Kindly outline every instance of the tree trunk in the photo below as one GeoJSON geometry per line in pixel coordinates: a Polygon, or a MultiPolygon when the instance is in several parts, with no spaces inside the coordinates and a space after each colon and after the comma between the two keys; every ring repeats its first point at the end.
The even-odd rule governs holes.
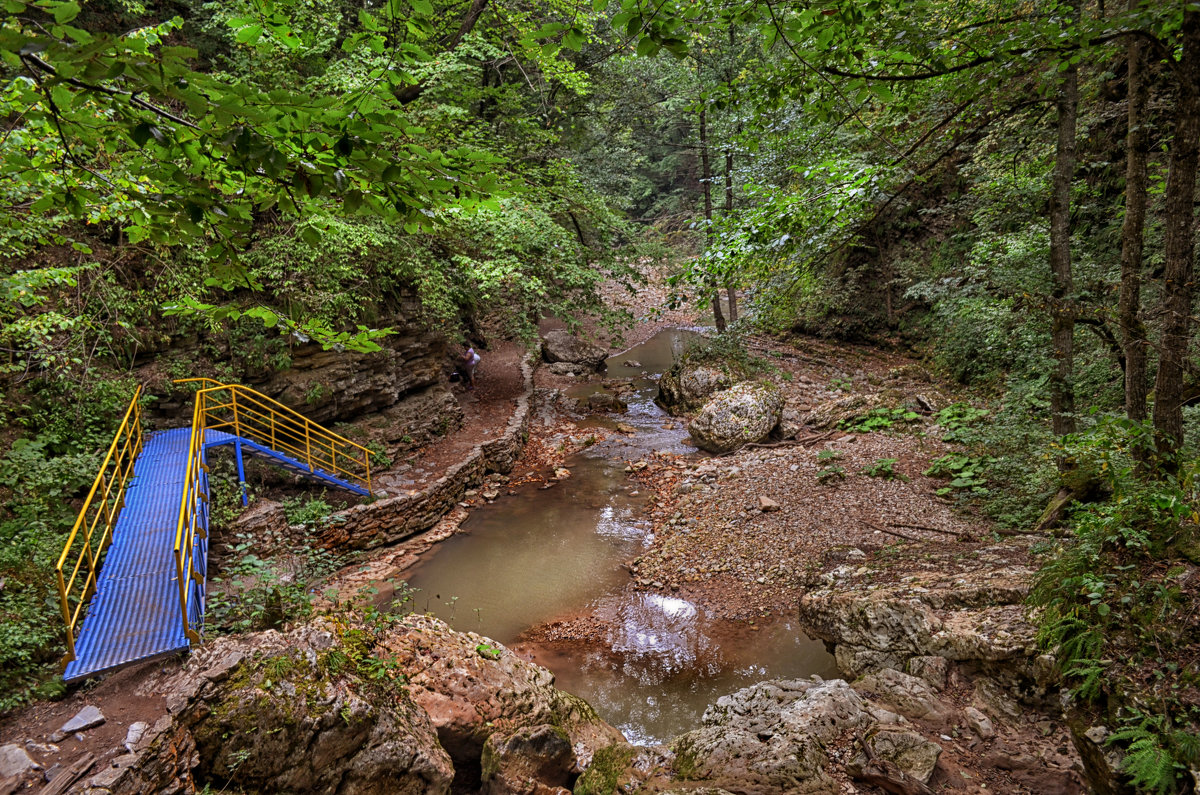
{"type": "MultiPolygon", "coordinates": [[[[1072,64],[1063,72],[1056,99],[1057,113],[1057,136],[1056,158],[1050,200],[1050,260],[1052,280],[1051,309],[1052,317],[1051,330],[1055,364],[1050,376],[1050,397],[1053,433],[1059,437],[1076,431],[1074,412],[1073,356],[1074,314],[1071,306],[1073,289],[1071,254],[1070,192],[1076,161],[1076,123],[1078,100],[1078,68],[1072,64]]],[[[1080,10],[1076,1],[1072,14],[1072,22],[1077,22],[1080,10]]],[[[1066,468],[1066,461],[1059,460],[1060,469],[1066,468]]]]}
{"type": "Polygon", "coordinates": [[[1195,229],[1194,202],[1198,160],[1200,156],[1200,11],[1185,10],[1181,32],[1182,55],[1176,71],[1178,82],[1174,129],[1165,197],[1163,295],[1163,328],[1159,351],[1159,364],[1155,387],[1154,424],[1160,454],[1169,459],[1178,448],[1183,438],[1184,373],[1189,350],[1188,338],[1192,297],[1193,259],[1193,237],[1195,229]]]}
{"type": "MultiPolygon", "coordinates": [[[[724,213],[727,217],[733,213],[733,188],[732,173],[734,157],[732,147],[728,145],[725,150],[725,182],[724,213]]],[[[726,286],[730,323],[736,322],[738,318],[738,306],[736,289],[731,279],[726,286]]]]}
{"type": "MultiPolygon", "coordinates": [[[[713,234],[713,207],[711,191],[712,175],[710,157],[707,136],[707,123],[706,108],[702,106],[699,112],[699,132],[702,168],[702,179],[704,203],[704,210],[706,222],[706,238],[711,241],[713,234]]],[[[712,277],[709,278],[713,289],[712,305],[715,323],[718,333],[723,333],[726,329],[726,321],[721,308],[719,289],[712,277]]]]}
{"type": "MultiPolygon", "coordinates": [[[[1128,419],[1140,422],[1147,417],[1146,349],[1146,329],[1140,317],[1140,294],[1148,181],[1147,170],[1149,131],[1146,125],[1149,88],[1146,76],[1146,46],[1139,37],[1130,36],[1127,49],[1128,66],[1127,155],[1125,212],[1122,229],[1121,276],[1118,311],[1125,365],[1125,408],[1128,419]]],[[[1141,0],[1129,0],[1129,11],[1134,12],[1139,7],[1141,0]]],[[[1144,457],[1135,450],[1135,454],[1140,460],[1144,457]]]]}

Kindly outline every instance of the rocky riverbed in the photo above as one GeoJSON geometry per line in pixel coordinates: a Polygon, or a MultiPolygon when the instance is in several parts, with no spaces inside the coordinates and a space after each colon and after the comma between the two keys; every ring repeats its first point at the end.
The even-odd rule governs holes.
{"type": "MultiPolygon", "coordinates": [[[[772,362],[783,422],[773,438],[715,458],[673,450],[629,458],[630,489],[650,496],[646,514],[653,542],[628,564],[630,593],[688,600],[743,632],[769,632],[780,615],[797,619],[833,652],[840,676],[768,680],[720,697],[686,732],[659,746],[633,746],[578,698],[558,690],[549,671],[487,638],[458,632],[427,616],[381,617],[343,609],[340,599],[318,601],[322,617],[289,628],[218,639],[184,659],[144,663],[5,724],[0,747],[0,793],[43,788],[51,792],[229,791],[573,793],[993,792],[1034,793],[1106,791],[1102,726],[1067,729],[1050,659],[1038,653],[1023,604],[1035,563],[1029,537],[1004,538],[936,494],[942,483],[922,474],[932,460],[953,449],[941,441],[935,413],[952,399],[923,369],[900,356],[807,340],[784,344],[760,338],[751,348],[772,362]],[[915,415],[883,433],[846,429],[839,422],[880,408],[915,415]],[[66,728],[89,707],[103,711],[100,719],[66,728]]],[[[536,498],[535,486],[570,482],[562,460],[586,422],[560,394],[588,377],[589,368],[538,371],[539,408],[550,421],[533,423],[525,459],[507,476],[455,492],[455,511],[431,531],[367,557],[335,579],[350,593],[401,573],[425,548],[452,533],[473,505],[504,493],[536,498]]],[[[566,615],[528,632],[529,643],[604,644],[603,615],[566,615]]],[[[605,434],[628,434],[616,417],[605,434]]],[[[621,384],[605,386],[619,400],[621,384]]]]}

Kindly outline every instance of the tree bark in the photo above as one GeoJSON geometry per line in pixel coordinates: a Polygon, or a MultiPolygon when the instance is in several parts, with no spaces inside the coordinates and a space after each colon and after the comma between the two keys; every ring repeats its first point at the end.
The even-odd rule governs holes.
{"type": "Polygon", "coordinates": [[[1200,11],[1185,10],[1181,32],[1181,59],[1177,70],[1178,82],[1174,127],[1165,197],[1164,229],[1163,328],[1159,351],[1159,364],[1155,386],[1154,423],[1159,454],[1170,461],[1183,439],[1184,374],[1189,350],[1188,338],[1193,288],[1193,237],[1195,230],[1194,203],[1198,161],[1200,157],[1200,11]]]}
{"type": "MultiPolygon", "coordinates": [[[[699,132],[702,168],[702,179],[704,203],[704,210],[706,222],[706,239],[710,241],[713,235],[713,207],[711,187],[712,175],[707,135],[707,121],[706,108],[702,105],[699,112],[699,132]]],[[[712,305],[715,323],[718,333],[722,333],[727,329],[726,320],[722,311],[720,300],[720,293],[714,278],[710,276],[711,286],[713,290],[712,305]]]]}
{"type": "MultiPolygon", "coordinates": [[[[732,147],[728,145],[725,149],[725,177],[724,214],[727,216],[731,215],[733,210],[733,188],[732,173],[734,158],[732,147]]],[[[726,286],[727,299],[729,314],[730,323],[736,322],[738,318],[738,312],[737,291],[731,279],[726,286]]]]}
{"type": "MultiPolygon", "coordinates": [[[[1140,422],[1147,417],[1146,349],[1146,330],[1140,316],[1140,295],[1148,182],[1147,165],[1149,142],[1147,115],[1149,88],[1146,76],[1146,45],[1139,37],[1131,36],[1128,41],[1127,54],[1128,65],[1127,154],[1125,212],[1122,229],[1121,274],[1118,312],[1125,369],[1125,408],[1128,419],[1140,422]]],[[[1139,7],[1141,0],[1129,0],[1128,7],[1132,13],[1139,7]]]]}
{"type": "MultiPolygon", "coordinates": [[[[1063,72],[1056,99],[1057,115],[1057,146],[1050,200],[1050,262],[1052,279],[1051,308],[1051,332],[1055,363],[1049,380],[1052,430],[1057,437],[1075,432],[1073,376],[1073,354],[1074,316],[1071,302],[1073,283],[1070,245],[1071,241],[1070,194],[1076,162],[1076,124],[1078,104],[1078,68],[1072,64],[1063,72]]],[[[1078,23],[1079,7],[1076,1],[1072,11],[1072,23],[1078,23]]],[[[1066,468],[1066,461],[1059,460],[1060,469],[1066,468]]]]}

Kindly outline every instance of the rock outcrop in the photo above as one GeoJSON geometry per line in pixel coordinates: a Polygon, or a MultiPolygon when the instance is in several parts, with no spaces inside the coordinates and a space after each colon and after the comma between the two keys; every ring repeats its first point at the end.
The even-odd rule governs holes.
{"type": "Polygon", "coordinates": [[[542,337],[543,356],[548,363],[564,362],[569,364],[582,365],[594,370],[602,369],[608,354],[605,348],[580,338],[563,329],[557,329],[546,332],[542,337]]]}
{"type": "Polygon", "coordinates": [[[777,681],[759,683],[722,698],[704,713],[703,727],[678,737],[671,746],[676,755],[673,765],[676,777],[744,793],[822,793],[839,791],[831,774],[832,762],[826,750],[848,736],[871,736],[871,756],[887,756],[905,775],[928,782],[941,748],[907,729],[904,719],[867,701],[843,680],[777,681]]]}
{"type": "MultiPolygon", "coordinates": [[[[824,575],[822,584],[801,596],[800,616],[810,633],[833,645],[840,670],[854,677],[887,667],[903,670],[912,658],[920,658],[913,673],[936,680],[945,669],[925,658],[938,657],[951,661],[989,663],[1004,661],[1031,661],[1038,656],[1034,629],[1025,616],[1024,602],[1033,570],[1013,566],[990,568],[984,565],[969,574],[912,577],[881,587],[867,576],[857,577],[861,568],[847,564],[824,575]]],[[[987,549],[976,552],[974,558],[986,564],[989,554],[987,549]]]]}
{"type": "Polygon", "coordinates": [[[393,677],[374,680],[361,674],[373,657],[359,630],[324,620],[283,634],[273,631],[217,640],[197,650],[183,669],[149,685],[166,696],[169,713],[144,732],[126,756],[116,758],[112,766],[82,782],[83,792],[114,794],[193,790],[210,782],[221,787],[232,780],[245,790],[357,793],[447,793],[454,776],[451,760],[439,744],[433,724],[393,677]]]}
{"type": "Polygon", "coordinates": [[[380,643],[380,655],[387,655],[407,678],[409,695],[430,717],[443,745],[457,763],[480,762],[486,742],[495,732],[509,733],[526,728],[548,725],[564,731],[581,768],[586,765],[598,748],[627,744],[620,732],[602,721],[584,700],[556,689],[552,673],[524,660],[493,641],[473,633],[457,633],[433,617],[409,616],[380,643]]]}
{"type": "Polygon", "coordinates": [[[271,631],[217,640],[197,650],[182,670],[160,674],[145,687],[165,694],[169,713],[147,728],[111,766],[79,783],[79,790],[95,795],[190,790],[233,782],[242,790],[343,793],[446,793],[460,771],[486,770],[483,783],[494,792],[552,793],[575,778],[597,749],[626,744],[617,730],[600,720],[584,701],[554,689],[552,674],[480,636],[458,634],[434,618],[409,616],[384,626],[361,626],[325,618],[285,633],[271,631]]]}
{"type": "MultiPolygon", "coordinates": [[[[269,355],[252,353],[220,333],[199,339],[193,336],[166,340],[157,350],[157,358],[178,363],[176,368],[190,375],[219,377],[247,385],[322,424],[348,421],[367,414],[383,414],[394,437],[387,441],[395,444],[407,436],[407,447],[424,443],[436,432],[444,434],[460,427],[463,414],[447,385],[444,370],[448,355],[445,336],[416,320],[421,308],[410,295],[387,317],[380,318],[376,325],[391,327],[394,333],[378,340],[381,350],[370,353],[328,350],[312,342],[293,343],[269,355]]],[[[191,393],[163,381],[158,371],[144,373],[147,381],[161,383],[155,392],[169,397],[159,400],[150,413],[174,425],[191,407],[191,393]]]]}
{"type": "Polygon", "coordinates": [[[765,382],[740,383],[727,390],[715,393],[688,426],[688,431],[696,445],[702,449],[715,454],[725,453],[764,439],[779,422],[784,401],[776,385],[765,382]]]}

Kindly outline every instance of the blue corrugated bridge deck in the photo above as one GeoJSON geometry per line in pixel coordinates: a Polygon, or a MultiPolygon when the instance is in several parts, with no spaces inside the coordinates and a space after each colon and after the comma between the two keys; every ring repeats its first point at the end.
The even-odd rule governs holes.
{"type": "MultiPolygon", "coordinates": [[[[181,614],[179,587],[174,548],[190,448],[191,428],[177,428],[148,435],[133,468],[133,474],[96,582],[96,588],[75,642],[75,658],[66,665],[63,678],[69,681],[84,678],[133,662],[187,649],[189,644],[181,614]]],[[[238,445],[241,452],[254,454],[288,470],[331,486],[369,496],[369,490],[319,469],[310,470],[303,462],[262,445],[221,431],[206,430],[204,450],[221,445],[238,445]]],[[[208,485],[206,473],[199,484],[204,506],[197,517],[198,528],[193,554],[194,569],[204,575],[208,555],[208,485]]],[[[194,591],[188,601],[188,625],[200,626],[204,615],[204,579],[187,584],[194,591]]]]}

